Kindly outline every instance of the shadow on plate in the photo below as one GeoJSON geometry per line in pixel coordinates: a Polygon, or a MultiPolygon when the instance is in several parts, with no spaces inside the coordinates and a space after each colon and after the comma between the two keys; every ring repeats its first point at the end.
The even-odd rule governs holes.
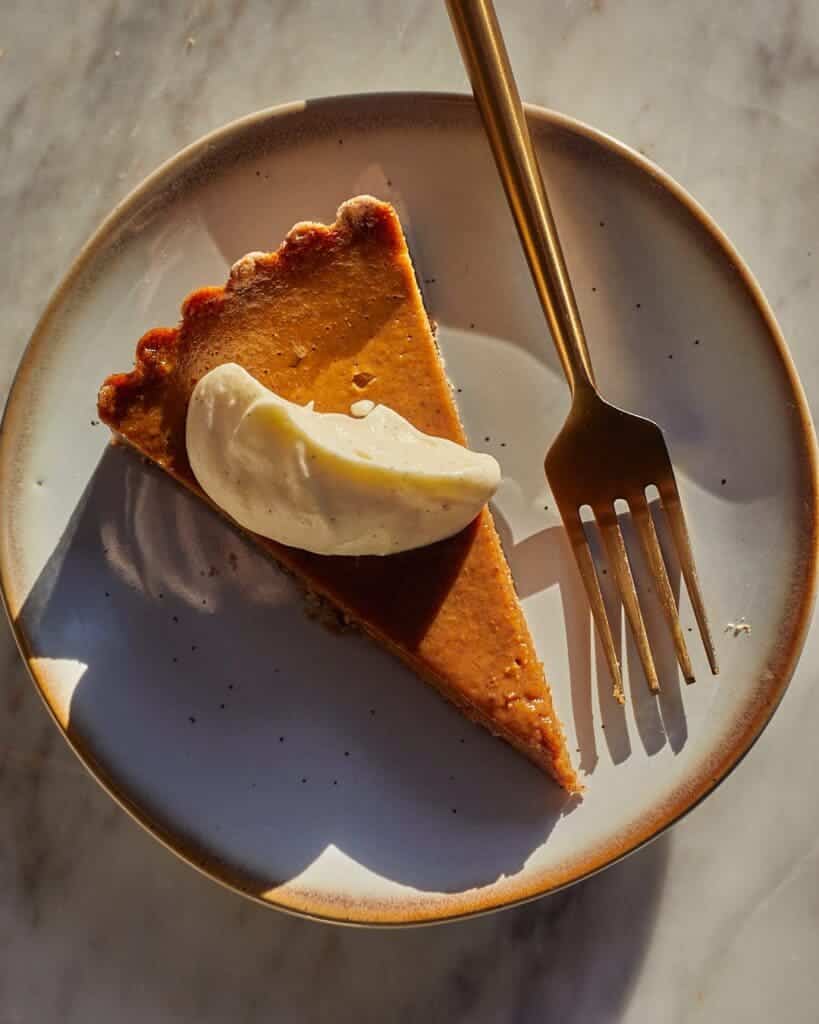
{"type": "Polygon", "coordinates": [[[70,698],[69,735],[102,776],[172,843],[199,861],[227,863],[227,873],[255,891],[266,890],[301,873],[332,846],[379,875],[426,891],[459,891],[517,873],[570,807],[564,794],[506,746],[470,724],[394,660],[357,635],[337,636],[308,620],[297,588],[212,511],[128,451],[107,449],[58,545],[21,611],[20,624],[36,657],[74,661],[79,680],[70,698]]]}
{"type": "MultiPolygon", "coordinates": [[[[509,524],[496,507],[492,513],[521,599],[557,585],[560,591],[568,652],[572,708],[580,758],[579,767],[589,775],[595,770],[599,757],[592,698],[592,636],[594,632],[595,667],[601,722],[600,736],[604,738],[612,762],[617,765],[631,756],[632,744],[624,709],[612,696],[610,674],[600,642],[593,627],[588,601],[563,526],[548,527],[515,544],[509,524]]],[[[649,756],[657,753],[668,743],[675,754],[682,750],[688,736],[686,716],[682,700],[680,676],[672,639],[653,591],[652,579],[639,553],[630,559],[661,686],[658,697],[649,692],[633,639],[628,632],[625,662],[622,650],[623,621],[621,601],[606,567],[605,554],[594,530],[587,531],[624,676],[628,702],[633,706],[635,723],[640,742],[649,756]]],[[[681,571],[658,503],[652,503],[651,509],[675,596],[679,600],[681,571]]],[[[630,517],[618,517],[629,552],[639,552],[630,517]]],[[[548,651],[543,653],[548,677],[548,651]]]]}

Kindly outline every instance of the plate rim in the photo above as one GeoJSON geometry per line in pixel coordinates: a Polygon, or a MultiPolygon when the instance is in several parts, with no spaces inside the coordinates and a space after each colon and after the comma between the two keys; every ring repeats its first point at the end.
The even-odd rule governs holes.
{"type": "MultiPolygon", "coordinates": [[[[819,567],[819,449],[808,402],[781,328],[757,280],[731,241],[710,215],[671,175],[627,144],[575,118],[538,105],[525,104],[528,118],[579,136],[620,157],[651,178],[699,222],[737,272],[773,343],[795,400],[807,464],[806,550],[810,559],[804,585],[795,602],[794,625],[782,667],[770,687],[770,699],[759,708],[713,773],[645,819],[642,827],[621,840],[603,845],[568,869],[520,885],[514,894],[490,891],[479,897],[460,892],[449,906],[425,913],[423,898],[400,902],[380,912],[368,906],[362,914],[328,896],[289,894],[289,902],[276,887],[263,893],[252,891],[233,869],[184,835],[153,820],[147,811],[128,795],[126,783],[117,782],[78,738],[70,736],[48,699],[48,689],[38,673],[24,630],[11,612],[22,604],[16,597],[6,531],[0,537],[0,594],[15,641],[32,683],[66,742],[94,779],[129,816],[179,859],[224,887],[265,906],[310,919],[353,926],[401,927],[457,921],[528,902],[586,879],[650,843],[699,805],[741,762],[765,730],[786,691],[800,657],[811,624],[819,567]]],[[[410,90],[343,94],[295,101],[263,108],[226,123],[193,141],[156,167],[115,205],[74,257],[50,297],[24,349],[10,385],[0,424],[0,495],[10,493],[3,472],[11,463],[9,425],[22,389],[22,380],[36,368],[40,348],[47,340],[50,324],[70,287],[108,237],[144,198],[190,161],[248,127],[302,113],[309,105],[330,108],[378,107],[415,101],[475,107],[472,96],[464,93],[410,90]]]]}

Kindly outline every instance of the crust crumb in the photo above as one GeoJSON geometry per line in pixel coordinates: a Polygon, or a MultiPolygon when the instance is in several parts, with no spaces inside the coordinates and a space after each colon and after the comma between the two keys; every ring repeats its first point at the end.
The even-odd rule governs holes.
{"type": "Polygon", "coordinates": [[[322,597],[311,591],[305,590],[303,598],[305,614],[312,619],[333,633],[342,633],[352,630],[352,625],[349,619],[339,610],[322,597]]]}

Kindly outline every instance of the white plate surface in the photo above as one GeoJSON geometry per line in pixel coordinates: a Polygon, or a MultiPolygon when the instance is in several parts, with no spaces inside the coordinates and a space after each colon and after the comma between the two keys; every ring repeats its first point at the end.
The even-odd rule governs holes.
{"type": "MultiPolygon", "coordinates": [[[[253,115],[198,143],[161,169],[119,207],[81,254],[38,327],[9,400],[0,449],[0,559],[7,606],[39,688],[78,753],[117,798],[171,848],[219,880],[276,905],[340,921],[405,923],[448,918],[530,897],[585,875],[653,836],[707,793],[752,744],[779,700],[798,656],[814,592],[816,514],[814,439],[801,391],[772,315],[746,269],[707,217],[661,172],[616,143],[556,115],[532,110],[533,124],[602,391],[616,403],[657,420],[666,432],[686,506],[722,670],[711,678],[695,632],[687,633],[699,681],[685,688],[652,605],[649,618],[661,651],[662,696],[649,696],[630,642],[624,638],[628,701],[624,712],[615,704],[582,592],[542,471],[543,454],[567,412],[568,397],[476,113],[465,98],[402,94],[317,101],[253,115]],[[363,191],[390,200],[399,209],[470,437],[499,458],[505,475],[495,512],[523,605],[589,792],[578,806],[511,750],[462,718],[401,666],[358,636],[335,636],[305,617],[295,586],[221,520],[131,453],[112,449],[95,413],[96,389],[104,374],[131,366],[136,339],[149,327],[175,323],[181,299],[198,285],[224,283],[229,265],[246,251],[274,248],[298,219],[332,220],[339,202],[363,191]],[[742,619],[752,632],[725,630],[742,619]]],[[[680,609],[686,630],[694,621],[684,593],[680,609]]]]}

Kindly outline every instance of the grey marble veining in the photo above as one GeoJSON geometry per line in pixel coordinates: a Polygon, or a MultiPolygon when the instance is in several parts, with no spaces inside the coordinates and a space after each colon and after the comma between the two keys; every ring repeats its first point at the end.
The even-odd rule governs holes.
{"type": "MultiPolygon", "coordinates": [[[[521,908],[455,925],[389,934],[338,929],[285,917],[242,901],[193,873],[147,837],[93,782],[63,743],[29,683],[4,623],[0,651],[0,1024],[76,1022],[438,1021],[705,1022],[724,1020],[814,1022],[819,1004],[819,817],[810,786],[819,773],[819,706],[814,691],[819,635],[814,629],[799,672],[780,711],[743,766],[708,802],[650,847],[579,887],[521,908]]],[[[388,89],[464,89],[465,81],[440,0],[426,2],[269,0],[70,4],[67,0],[5,0],[0,28],[0,225],[5,257],[0,282],[0,397],[5,395],[20,353],[51,290],[80,245],[110,208],[152,168],[204,132],[259,107],[312,95],[388,89]]],[[[814,410],[819,402],[819,351],[814,343],[819,216],[819,126],[819,6],[806,0],[688,0],[497,0],[525,97],[579,117],[639,148],[677,177],[716,216],[758,275],[791,344],[814,410]]]]}

